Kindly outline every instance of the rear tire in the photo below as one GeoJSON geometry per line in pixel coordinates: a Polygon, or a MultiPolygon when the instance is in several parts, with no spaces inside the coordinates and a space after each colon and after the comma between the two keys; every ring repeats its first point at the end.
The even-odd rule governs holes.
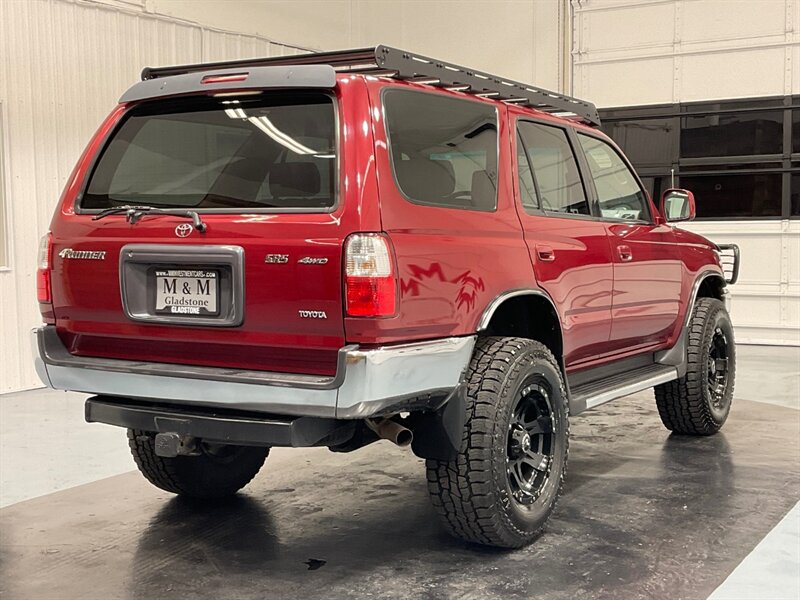
{"type": "Polygon", "coordinates": [[[689,435],[710,435],[719,431],[728,417],[733,397],[736,363],[735,345],[732,324],[723,303],[715,298],[699,298],[696,303],[688,331],[687,360],[687,371],[683,377],[655,387],[656,402],[663,425],[675,433],[689,435]]]}
{"type": "Polygon", "coordinates": [[[155,452],[155,433],[129,429],[128,436],[131,452],[140,471],[152,484],[166,491],[186,497],[204,499],[224,498],[232,495],[249,483],[259,471],[269,453],[269,448],[200,443],[200,455],[194,456],[160,457],[155,452]]]}
{"type": "Polygon", "coordinates": [[[566,469],[568,446],[568,401],[559,365],[547,347],[536,341],[519,338],[488,337],[479,339],[469,366],[466,409],[467,415],[460,451],[455,459],[448,461],[426,460],[428,487],[433,504],[451,535],[471,542],[506,548],[518,548],[530,543],[540,534],[560,495],[566,469]]]}

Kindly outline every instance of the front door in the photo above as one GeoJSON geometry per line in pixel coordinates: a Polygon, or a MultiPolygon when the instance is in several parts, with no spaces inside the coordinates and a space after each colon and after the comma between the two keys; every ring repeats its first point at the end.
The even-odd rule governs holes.
{"type": "Polygon", "coordinates": [[[680,311],[681,275],[682,267],[672,228],[668,225],[654,223],[653,208],[633,171],[615,148],[603,139],[579,132],[576,136],[587,165],[598,208],[611,244],[614,269],[613,318],[609,350],[628,352],[664,344],[673,332],[680,311]]]}

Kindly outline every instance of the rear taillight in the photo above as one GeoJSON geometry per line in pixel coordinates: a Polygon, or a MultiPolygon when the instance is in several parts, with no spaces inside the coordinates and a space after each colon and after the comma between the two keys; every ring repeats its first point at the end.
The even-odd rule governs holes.
{"type": "Polygon", "coordinates": [[[52,234],[49,232],[41,238],[39,245],[37,276],[37,297],[40,304],[52,304],[51,277],[51,263],[52,241],[52,234]]]}
{"type": "Polygon", "coordinates": [[[393,252],[388,238],[381,234],[367,233],[349,235],[345,243],[345,284],[346,312],[349,317],[385,317],[394,315],[396,311],[397,291],[393,252]]]}

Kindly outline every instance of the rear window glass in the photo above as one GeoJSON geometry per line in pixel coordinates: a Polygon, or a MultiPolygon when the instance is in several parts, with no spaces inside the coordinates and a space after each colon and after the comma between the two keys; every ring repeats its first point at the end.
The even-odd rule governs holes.
{"type": "Polygon", "coordinates": [[[496,205],[497,161],[497,116],[494,107],[482,103],[423,92],[391,89],[384,93],[384,104],[388,136],[395,177],[402,193],[411,200],[418,203],[475,210],[492,211],[496,205]]]}
{"type": "Polygon", "coordinates": [[[269,94],[253,98],[196,98],[140,105],[127,114],[104,149],[91,176],[81,204],[82,209],[104,209],[127,204],[194,209],[250,210],[257,209],[329,209],[336,203],[336,121],[332,97],[321,94],[269,94]]]}

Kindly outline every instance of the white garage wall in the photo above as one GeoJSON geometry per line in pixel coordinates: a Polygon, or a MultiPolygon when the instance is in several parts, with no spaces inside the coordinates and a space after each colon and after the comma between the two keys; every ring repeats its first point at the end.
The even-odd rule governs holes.
{"type": "MultiPolygon", "coordinates": [[[[589,98],[600,107],[663,104],[718,99],[800,94],[800,0],[573,0],[573,91],[576,96],[589,98]]],[[[733,317],[739,342],[800,345],[800,220],[746,221],[693,222],[686,227],[720,243],[738,243],[744,256],[739,283],[732,288],[734,300],[733,317]]]]}
{"type": "MultiPolygon", "coordinates": [[[[38,239],[46,231],[62,187],[86,142],[127,86],[136,81],[143,66],[295,53],[294,47],[332,49],[387,43],[524,80],[535,80],[543,87],[560,88],[569,67],[568,47],[560,42],[559,28],[569,30],[568,0],[515,0],[458,2],[417,0],[207,0],[0,0],[0,109],[4,126],[0,135],[0,149],[4,149],[7,238],[10,269],[0,268],[0,393],[40,386],[32,368],[28,331],[40,322],[35,296],[35,264],[38,239]]],[[[6,235],[0,222],[0,237],[6,235]]]]}
{"type": "Polygon", "coordinates": [[[0,271],[0,393],[41,385],[33,372],[28,331],[41,321],[35,299],[35,265],[38,239],[47,229],[59,194],[85,144],[126,87],[137,80],[142,65],[176,63],[259,55],[264,56],[294,53],[295,49],[252,36],[236,35],[143,13],[124,7],[62,1],[0,1],[0,107],[2,111],[6,204],[11,262],[9,270],[0,271]]]}
{"type": "Polygon", "coordinates": [[[246,1],[145,0],[147,5],[158,12],[188,18],[234,30],[255,33],[320,49],[328,50],[369,46],[382,43],[528,82],[535,82],[544,88],[561,89],[565,71],[569,71],[569,45],[562,52],[560,31],[570,31],[569,0],[268,0],[246,1]]]}

